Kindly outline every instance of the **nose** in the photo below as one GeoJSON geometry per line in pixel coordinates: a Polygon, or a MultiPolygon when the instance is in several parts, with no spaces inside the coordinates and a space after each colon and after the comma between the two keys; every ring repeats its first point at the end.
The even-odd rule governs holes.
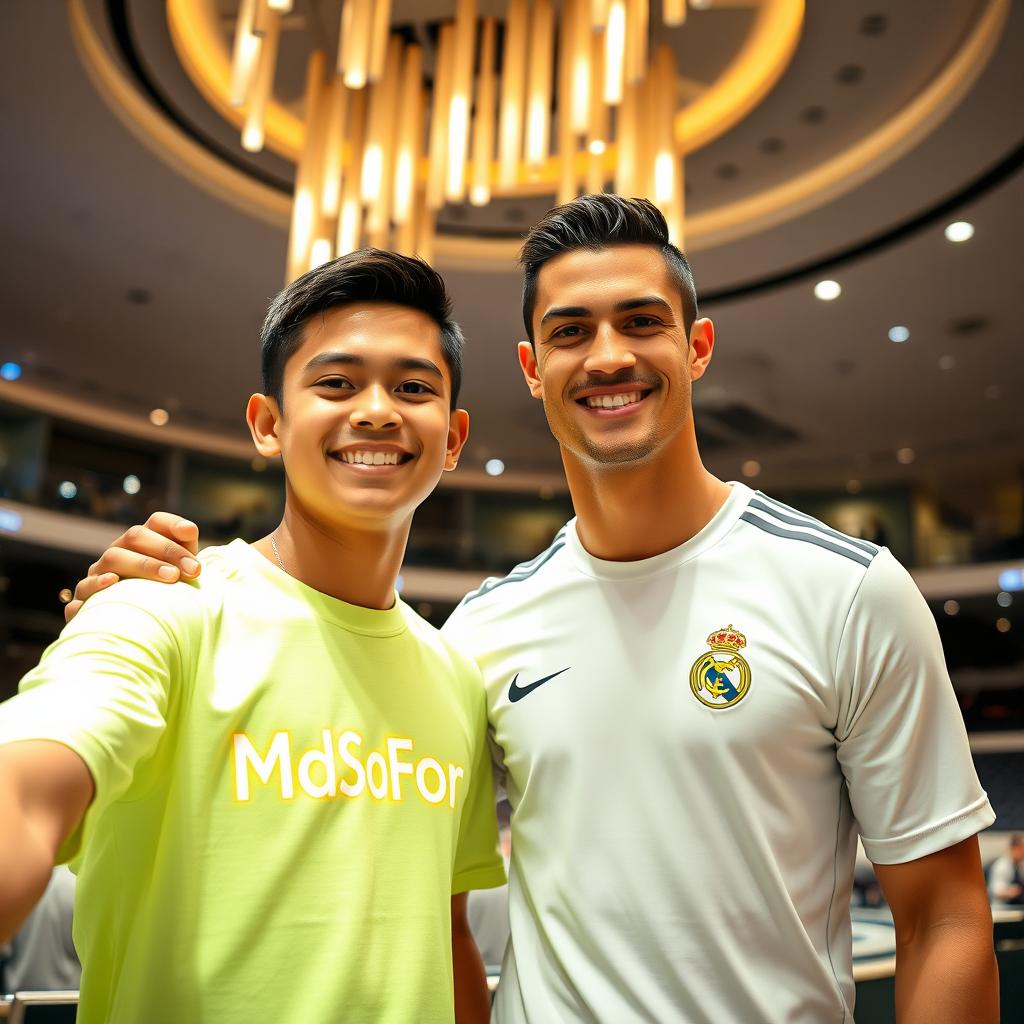
{"type": "Polygon", "coordinates": [[[637,361],[632,346],[632,339],[618,331],[610,324],[602,324],[598,328],[583,367],[588,373],[609,374],[634,367],[637,361]]]}
{"type": "Polygon", "coordinates": [[[350,414],[350,425],[355,428],[374,430],[394,430],[402,426],[402,418],[393,401],[391,391],[377,384],[364,389],[350,414]]]}

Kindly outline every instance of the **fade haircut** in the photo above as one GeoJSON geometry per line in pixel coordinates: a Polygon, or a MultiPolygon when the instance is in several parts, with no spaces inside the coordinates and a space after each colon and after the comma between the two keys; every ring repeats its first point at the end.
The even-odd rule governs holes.
{"type": "Polygon", "coordinates": [[[612,194],[584,195],[551,210],[528,233],[520,253],[519,261],[524,271],[523,314],[526,331],[532,345],[534,338],[532,319],[536,304],[539,273],[546,262],[561,254],[581,249],[599,251],[614,245],[631,244],[653,246],[661,252],[667,267],[681,294],[686,336],[698,315],[696,293],[690,266],[684,254],[670,242],[667,222],[658,208],[648,200],[641,198],[625,198],[612,194]]]}
{"type": "Polygon", "coordinates": [[[451,317],[451,301],[441,276],[422,260],[367,247],[334,259],[302,275],[279,293],[269,307],[260,335],[263,392],[275,398],[283,408],[282,390],[285,364],[302,342],[306,324],[315,316],[345,305],[369,302],[391,303],[424,312],[439,327],[442,354],[451,378],[451,408],[455,409],[461,385],[464,337],[460,327],[451,317]]]}

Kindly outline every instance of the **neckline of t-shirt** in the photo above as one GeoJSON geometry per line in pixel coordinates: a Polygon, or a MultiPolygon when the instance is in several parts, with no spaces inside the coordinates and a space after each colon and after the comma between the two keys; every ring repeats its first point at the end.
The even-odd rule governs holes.
{"type": "Polygon", "coordinates": [[[409,627],[402,601],[396,591],[393,606],[386,610],[373,609],[355,605],[322,593],[298,580],[266,558],[244,540],[236,539],[223,548],[231,558],[244,565],[245,570],[256,572],[262,580],[279,592],[286,592],[313,610],[319,617],[353,632],[365,635],[383,637],[397,635],[409,627]]]}
{"type": "Polygon", "coordinates": [[[569,522],[566,534],[567,546],[577,567],[585,574],[597,579],[620,580],[634,580],[652,576],[679,566],[707,550],[723,538],[736,522],[755,493],[742,482],[730,481],[731,494],[709,522],[695,535],[677,547],[645,559],[630,561],[611,561],[598,558],[586,551],[579,538],[575,518],[569,522]]]}

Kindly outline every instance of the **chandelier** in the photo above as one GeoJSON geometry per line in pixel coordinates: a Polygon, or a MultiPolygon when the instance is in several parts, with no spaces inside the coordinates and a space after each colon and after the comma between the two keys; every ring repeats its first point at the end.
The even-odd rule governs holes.
{"type": "Polygon", "coordinates": [[[688,105],[672,44],[652,44],[652,19],[659,17],[663,41],[686,24],[688,13],[723,4],[721,0],[662,0],[655,11],[647,0],[504,0],[504,17],[480,16],[477,0],[454,0],[450,16],[440,22],[431,54],[414,34],[392,25],[392,0],[323,0],[318,8],[339,7],[336,53],[322,43],[307,54],[301,121],[274,99],[283,21],[294,19],[293,0],[239,0],[230,51],[219,66],[208,7],[194,0],[173,0],[168,5],[169,23],[184,64],[219,110],[240,128],[241,147],[255,154],[268,145],[296,161],[286,272],[287,281],[335,256],[369,245],[434,260],[436,218],[446,203],[486,206],[493,198],[545,194],[562,204],[581,194],[606,191],[649,197],[664,213],[674,242],[684,244],[684,153],[720,134],[759,101],[789,61],[803,16],[799,0],[739,0],[740,5],[759,9],[758,30],[714,95],[721,102],[688,105]]]}

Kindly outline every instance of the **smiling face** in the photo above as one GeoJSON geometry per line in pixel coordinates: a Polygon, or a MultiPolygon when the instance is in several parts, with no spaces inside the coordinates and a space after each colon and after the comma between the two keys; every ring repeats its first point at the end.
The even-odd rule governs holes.
{"type": "Polygon", "coordinates": [[[468,415],[462,410],[450,411],[451,377],[441,352],[439,327],[429,316],[415,309],[387,303],[356,303],[333,309],[309,319],[302,341],[285,365],[281,405],[264,395],[252,397],[247,415],[257,446],[264,456],[281,454],[287,474],[289,499],[325,529],[336,526],[382,529],[406,527],[414,510],[435,487],[443,470],[453,469],[468,433],[468,415]]]}
{"type": "Polygon", "coordinates": [[[629,466],[651,461],[680,439],[692,443],[691,383],[704,374],[713,346],[713,327],[707,319],[695,321],[687,338],[679,289],[656,246],[614,245],[601,250],[571,250],[548,261],[540,270],[533,319],[535,345],[524,342],[519,347],[520,362],[532,394],[543,402],[549,425],[565,454],[581,463],[602,466],[629,466]]]}

